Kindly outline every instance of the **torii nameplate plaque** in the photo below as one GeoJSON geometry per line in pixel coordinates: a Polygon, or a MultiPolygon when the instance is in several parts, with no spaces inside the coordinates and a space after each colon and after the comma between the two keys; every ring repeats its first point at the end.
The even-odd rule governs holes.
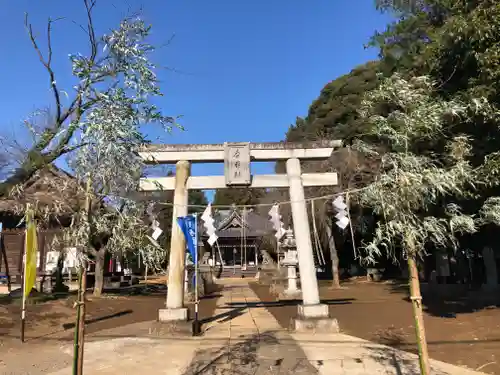
{"type": "Polygon", "coordinates": [[[231,143],[225,142],[224,147],[225,180],[227,186],[249,186],[251,183],[250,158],[250,146],[249,142],[231,143]]]}

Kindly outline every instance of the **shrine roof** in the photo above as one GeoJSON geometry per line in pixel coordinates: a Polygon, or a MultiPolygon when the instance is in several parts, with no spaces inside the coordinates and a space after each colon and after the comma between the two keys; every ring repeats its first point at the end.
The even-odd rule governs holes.
{"type": "MultiPolygon", "coordinates": [[[[248,237],[260,237],[273,232],[272,225],[266,218],[253,211],[249,210],[244,211],[236,209],[231,209],[227,210],[220,210],[214,213],[214,226],[217,228],[216,233],[219,238],[238,238],[243,236],[248,237]]],[[[206,237],[205,233],[201,236],[206,237]]]]}

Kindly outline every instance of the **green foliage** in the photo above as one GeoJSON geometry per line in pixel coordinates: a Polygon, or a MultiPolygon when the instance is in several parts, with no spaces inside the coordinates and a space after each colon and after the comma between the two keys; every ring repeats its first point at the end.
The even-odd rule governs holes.
{"type": "Polygon", "coordinates": [[[500,197],[490,197],[486,199],[479,213],[481,220],[484,224],[490,224],[500,225],[500,197]]]}
{"type": "Polygon", "coordinates": [[[422,9],[425,4],[425,0],[375,0],[376,8],[382,11],[389,11],[396,12],[402,14],[406,14],[415,12],[422,9]]]}
{"type": "MultiPolygon", "coordinates": [[[[480,213],[476,220],[477,224],[493,223],[497,222],[495,214],[497,197],[500,193],[498,182],[500,166],[500,147],[497,140],[500,135],[500,123],[498,119],[500,65],[499,55],[500,35],[498,28],[500,13],[500,4],[496,1],[425,0],[416,2],[420,6],[401,9],[401,1],[377,1],[383,10],[393,11],[397,18],[383,33],[375,34],[371,44],[380,47],[381,63],[396,70],[409,79],[414,76],[427,75],[436,83],[433,97],[473,103],[480,109],[487,101],[489,107],[485,114],[482,110],[470,113],[470,121],[459,123],[444,129],[442,134],[434,139],[431,145],[423,142],[413,151],[418,154],[431,155],[438,160],[444,160],[448,151],[445,147],[446,142],[453,138],[462,137],[468,140],[468,159],[476,174],[474,195],[461,200],[462,207],[470,213],[480,213]]],[[[478,235],[486,236],[489,232],[481,227],[478,235]]]]}
{"type": "Polygon", "coordinates": [[[150,101],[151,97],[160,95],[156,77],[148,57],[154,48],[146,42],[150,29],[141,19],[125,19],[118,28],[102,38],[104,60],[98,64],[80,55],[70,55],[74,75],[84,82],[97,82],[103,77],[113,77],[113,85],[97,85],[80,93],[80,98],[90,103],[86,117],[75,124],[81,131],[78,147],[69,163],[75,172],[78,180],[87,184],[86,194],[95,201],[102,202],[88,212],[86,208],[75,213],[72,223],[65,234],[65,245],[75,247],[83,254],[95,255],[97,251],[104,250],[111,253],[141,252],[143,261],[157,268],[165,259],[165,251],[150,238],[151,224],[144,216],[146,202],[131,198],[138,187],[139,178],[142,174],[143,162],[138,153],[138,148],[146,142],[140,128],[144,124],[158,123],[170,130],[171,118],[162,115],[150,101]]]}
{"type": "Polygon", "coordinates": [[[253,205],[258,204],[261,198],[266,195],[265,189],[258,189],[236,188],[228,188],[222,189],[216,191],[214,198],[213,204],[215,205],[230,206],[234,204],[237,205],[253,205]]]}
{"type": "Polygon", "coordinates": [[[82,93],[82,97],[94,103],[87,111],[87,116],[78,125],[82,132],[77,153],[71,164],[79,177],[91,179],[95,188],[101,193],[121,195],[137,188],[137,182],[142,170],[142,161],[137,152],[139,147],[146,142],[140,128],[143,124],[159,123],[170,131],[173,118],[162,115],[150,101],[152,97],[161,95],[156,76],[153,71],[154,66],[149,60],[149,54],[155,49],[146,42],[151,28],[139,19],[125,19],[118,28],[102,38],[103,48],[108,53],[103,57],[106,63],[97,65],[80,55],[70,55],[73,66],[73,74],[84,81],[99,80],[95,77],[115,76],[113,84],[102,89],[98,86],[82,93]]]}
{"type": "Polygon", "coordinates": [[[380,82],[382,77],[389,74],[378,61],[373,61],[355,68],[349,73],[330,82],[322,89],[318,98],[311,105],[306,119],[297,118],[296,123],[289,128],[285,139],[290,142],[297,141],[325,139],[341,139],[347,142],[366,131],[365,123],[361,121],[357,109],[364,93],[375,88],[380,82]]]}
{"type": "MultiPolygon", "coordinates": [[[[500,70],[500,34],[498,30],[500,19],[500,5],[496,0],[473,1],[445,0],[418,0],[419,5],[406,12],[399,13],[399,19],[387,27],[385,32],[376,34],[372,40],[372,45],[378,46],[384,63],[396,67],[400,72],[405,71],[412,75],[428,74],[439,83],[439,90],[447,94],[460,92],[471,97],[485,97],[494,103],[498,103],[498,97],[500,70]]],[[[398,11],[401,10],[396,1],[378,1],[386,9],[398,11]]]]}
{"type": "MultiPolygon", "coordinates": [[[[498,28],[500,7],[498,1],[422,0],[376,0],[375,5],[381,12],[390,12],[395,18],[384,31],[375,34],[368,45],[379,47],[381,61],[371,62],[329,83],[313,103],[306,118],[298,118],[287,134],[288,142],[319,139],[343,139],[347,145],[354,143],[357,147],[337,152],[325,163],[303,163],[304,171],[338,171],[342,188],[362,187],[372,183],[358,203],[375,209],[374,222],[382,218],[369,253],[373,256],[394,250],[401,242],[406,229],[414,253],[422,254],[425,242],[457,245],[455,233],[481,231],[480,225],[497,222],[497,198],[500,194],[498,183],[500,176],[500,124],[498,120],[500,61],[497,50],[500,43],[498,28]],[[396,215],[404,212],[406,222],[396,215]],[[366,93],[367,102],[361,104],[366,93]],[[383,80],[395,74],[390,80],[383,80]]],[[[283,172],[285,167],[278,162],[276,171],[283,172]]],[[[310,195],[322,195],[320,189],[315,189],[310,195]]],[[[359,214],[366,215],[365,207],[359,214]]]]}
{"type": "Polygon", "coordinates": [[[200,206],[198,207],[190,207],[189,209],[189,213],[199,213],[204,211],[204,207],[208,205],[208,201],[203,191],[201,190],[189,190],[188,195],[188,204],[194,206],[200,206]]]}
{"type": "MultiPolygon", "coordinates": [[[[368,124],[361,119],[358,109],[365,93],[377,87],[385,76],[389,75],[390,71],[378,61],[372,61],[354,68],[351,72],[336,79],[327,84],[321,91],[319,96],[311,105],[305,119],[297,118],[296,123],[290,127],[286,135],[286,141],[293,142],[302,142],[306,140],[331,139],[341,139],[346,145],[350,144],[353,140],[369,131],[368,124]]],[[[308,172],[335,171],[339,172],[340,185],[344,188],[362,187],[367,181],[371,181],[378,168],[376,159],[359,154],[355,151],[351,150],[347,152],[337,150],[328,162],[320,163],[315,162],[303,163],[302,169],[308,172]]],[[[309,196],[315,196],[333,193],[324,189],[309,189],[309,196]]],[[[285,167],[284,162],[278,162],[275,169],[277,173],[285,173],[285,167]]]]}
{"type": "Polygon", "coordinates": [[[488,183],[481,180],[477,169],[473,168],[468,160],[471,150],[467,137],[457,136],[446,139],[446,134],[452,134],[449,129],[455,124],[469,123],[478,115],[494,119],[499,113],[484,100],[464,102],[457,99],[447,100],[435,95],[434,86],[428,77],[418,77],[408,81],[396,74],[382,83],[378,88],[367,94],[359,111],[371,127],[372,144],[358,143],[360,150],[376,153],[380,143],[386,145],[386,152],[381,155],[382,171],[375,181],[359,193],[360,205],[372,208],[375,214],[384,219],[378,223],[373,242],[366,246],[366,261],[373,262],[375,257],[386,253],[395,258],[394,245],[401,245],[407,254],[414,257],[425,253],[426,245],[430,243],[437,247],[458,246],[457,233],[474,233],[477,229],[477,224],[497,220],[497,199],[489,200],[480,213],[481,219],[476,221],[473,215],[466,215],[458,202],[447,204],[443,213],[436,212],[436,207],[442,206],[445,198],[461,198],[469,196],[475,186],[488,183]],[[437,139],[445,141],[447,153],[439,155],[422,153],[417,146],[422,142],[432,142],[437,139]],[[392,108],[381,115],[381,108],[392,108]]]}

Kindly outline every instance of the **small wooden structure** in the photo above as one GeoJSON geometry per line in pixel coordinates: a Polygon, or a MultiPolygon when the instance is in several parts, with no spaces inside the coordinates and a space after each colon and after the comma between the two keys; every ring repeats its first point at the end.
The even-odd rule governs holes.
{"type": "Polygon", "coordinates": [[[215,212],[214,216],[216,231],[218,238],[217,244],[212,247],[207,243],[208,237],[205,233],[201,236],[201,240],[206,251],[210,253],[210,264],[220,264],[220,259],[217,253],[217,246],[220,250],[223,262],[226,272],[221,276],[240,275],[247,275],[251,276],[256,274],[258,267],[261,262],[260,248],[263,237],[274,233],[270,222],[264,217],[249,209],[238,209],[234,208],[227,210],[219,210],[215,212]]]}
{"type": "MultiPolygon", "coordinates": [[[[45,273],[46,254],[50,247],[55,236],[61,233],[62,229],[70,224],[73,213],[83,204],[85,198],[82,190],[73,176],[53,165],[49,165],[38,171],[25,183],[19,189],[15,189],[10,196],[0,199],[0,221],[3,225],[3,239],[9,272],[12,282],[17,283],[21,282],[23,252],[24,248],[24,224],[22,220],[24,216],[26,204],[30,203],[41,213],[45,213],[49,216],[49,220],[44,222],[38,232],[38,272],[40,276],[45,273]]],[[[0,251],[0,273],[6,273],[5,262],[0,251]]]]}

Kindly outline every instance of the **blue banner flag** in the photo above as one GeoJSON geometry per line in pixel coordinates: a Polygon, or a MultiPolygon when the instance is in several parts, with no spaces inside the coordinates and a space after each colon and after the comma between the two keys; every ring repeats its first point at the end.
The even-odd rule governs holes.
{"type": "Polygon", "coordinates": [[[178,224],[180,227],[185,237],[187,245],[188,250],[191,255],[193,261],[196,265],[198,260],[197,257],[197,229],[196,220],[195,216],[189,215],[190,216],[178,217],[177,220],[178,224]]]}

